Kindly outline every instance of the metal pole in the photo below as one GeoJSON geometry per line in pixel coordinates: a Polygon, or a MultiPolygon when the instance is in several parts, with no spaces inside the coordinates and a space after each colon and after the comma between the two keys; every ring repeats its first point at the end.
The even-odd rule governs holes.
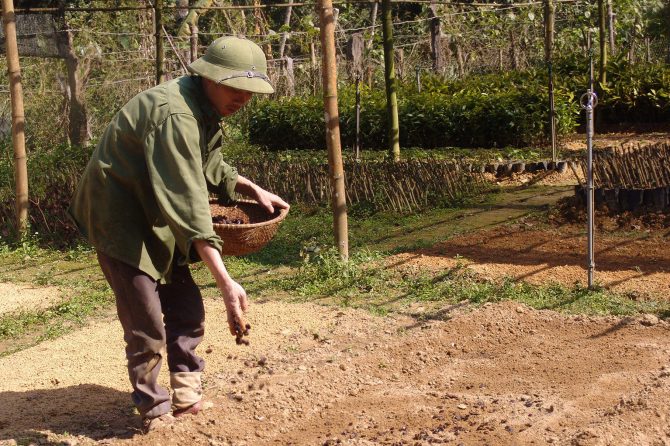
{"type": "Polygon", "coordinates": [[[161,83],[163,78],[164,70],[163,66],[164,62],[164,50],[162,38],[163,21],[162,20],[162,12],[163,0],[155,0],[154,6],[155,28],[156,59],[156,83],[157,85],[161,83]]]}
{"type": "Polygon", "coordinates": [[[355,149],[355,157],[356,161],[360,161],[360,113],[361,105],[360,84],[361,78],[360,74],[357,74],[356,79],[356,93],[355,97],[356,103],[356,126],[355,149]]]}
{"type": "Polygon", "coordinates": [[[334,226],[335,238],[341,258],[346,261],[348,257],[348,228],[344,174],[341,149],[338,106],[337,101],[337,75],[335,37],[335,13],[331,0],[320,0],[318,5],[320,20],[320,35],[323,55],[322,56],[324,108],[326,125],[326,141],[328,150],[329,170],[332,188],[332,205],[334,217],[334,226]]]}
{"type": "Polygon", "coordinates": [[[4,33],[5,38],[12,113],[12,139],[14,151],[14,170],[16,186],[16,225],[19,237],[26,235],[28,227],[28,180],[24,130],[25,122],[20,64],[18,50],[14,6],[12,0],[2,0],[4,33]]]}
{"type": "Polygon", "coordinates": [[[594,254],[594,197],[593,174],[593,136],[594,132],[593,121],[593,110],[597,104],[597,96],[593,89],[593,51],[590,51],[590,70],[589,89],[580,99],[581,106],[586,112],[587,153],[587,215],[588,235],[587,240],[588,262],[588,288],[593,289],[595,267],[594,254]]]}

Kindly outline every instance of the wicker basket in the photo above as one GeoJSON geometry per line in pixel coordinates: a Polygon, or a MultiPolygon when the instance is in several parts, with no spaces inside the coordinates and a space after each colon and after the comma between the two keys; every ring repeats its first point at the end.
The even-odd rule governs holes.
{"type": "Polygon", "coordinates": [[[231,205],[225,206],[218,204],[216,200],[210,200],[210,207],[214,231],[223,239],[223,254],[238,256],[257,252],[269,242],[275,234],[280,224],[289,212],[285,209],[276,209],[274,215],[269,215],[265,209],[255,201],[247,200],[240,200],[231,205]],[[221,224],[216,221],[224,218],[230,221],[239,220],[241,224],[221,224]]]}

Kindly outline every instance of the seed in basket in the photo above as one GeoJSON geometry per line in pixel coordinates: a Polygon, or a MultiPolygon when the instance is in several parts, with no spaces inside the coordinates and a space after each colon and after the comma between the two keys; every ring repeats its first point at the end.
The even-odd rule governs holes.
{"type": "Polygon", "coordinates": [[[257,202],[249,200],[238,200],[229,205],[224,205],[214,200],[210,200],[210,208],[214,230],[223,242],[222,254],[239,256],[257,252],[270,241],[275,234],[280,224],[288,213],[288,209],[275,208],[275,213],[268,213],[266,209],[257,202]]]}
{"type": "Polygon", "coordinates": [[[218,224],[244,224],[243,220],[239,218],[229,218],[225,216],[221,215],[217,215],[212,217],[212,219],[213,223],[218,224]]]}

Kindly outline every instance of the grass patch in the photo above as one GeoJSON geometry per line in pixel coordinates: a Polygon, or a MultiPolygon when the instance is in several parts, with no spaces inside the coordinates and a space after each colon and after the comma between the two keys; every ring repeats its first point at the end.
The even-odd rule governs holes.
{"type": "Polygon", "coordinates": [[[5,349],[0,347],[0,357],[7,355],[47,340],[57,338],[82,326],[91,318],[111,313],[114,302],[113,295],[109,289],[91,289],[90,285],[83,284],[75,288],[70,288],[65,291],[74,297],[44,309],[32,310],[24,310],[4,314],[0,319],[0,345],[6,345],[5,349]],[[16,342],[3,342],[11,339],[16,342]]]}
{"type": "Polygon", "coordinates": [[[625,295],[598,288],[591,290],[579,285],[567,286],[556,283],[539,286],[507,279],[496,281],[484,280],[461,264],[439,274],[409,274],[385,268],[385,258],[382,254],[365,251],[354,254],[348,263],[341,262],[335,251],[329,251],[320,255],[313,261],[298,269],[292,276],[277,280],[275,286],[296,296],[302,301],[313,301],[367,309],[376,314],[387,314],[391,312],[406,312],[411,304],[420,303],[428,309],[424,316],[445,315],[441,310],[446,307],[466,302],[478,306],[489,302],[516,301],[537,309],[548,309],[571,314],[606,315],[622,316],[649,313],[664,317],[670,314],[670,302],[654,300],[640,301],[632,299],[625,295]]]}

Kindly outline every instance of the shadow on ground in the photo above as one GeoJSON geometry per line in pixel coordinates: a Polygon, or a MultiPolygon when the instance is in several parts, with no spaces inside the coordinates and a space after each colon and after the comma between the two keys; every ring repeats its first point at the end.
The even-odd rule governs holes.
{"type": "Polygon", "coordinates": [[[0,392],[0,400],[3,404],[0,408],[0,444],[4,440],[15,440],[19,445],[26,442],[50,445],[61,445],[66,443],[49,439],[49,433],[70,436],[82,436],[97,440],[116,438],[130,438],[138,432],[139,424],[139,417],[133,413],[133,409],[129,394],[111,388],[90,384],[69,387],[33,390],[22,392],[0,392]]]}

